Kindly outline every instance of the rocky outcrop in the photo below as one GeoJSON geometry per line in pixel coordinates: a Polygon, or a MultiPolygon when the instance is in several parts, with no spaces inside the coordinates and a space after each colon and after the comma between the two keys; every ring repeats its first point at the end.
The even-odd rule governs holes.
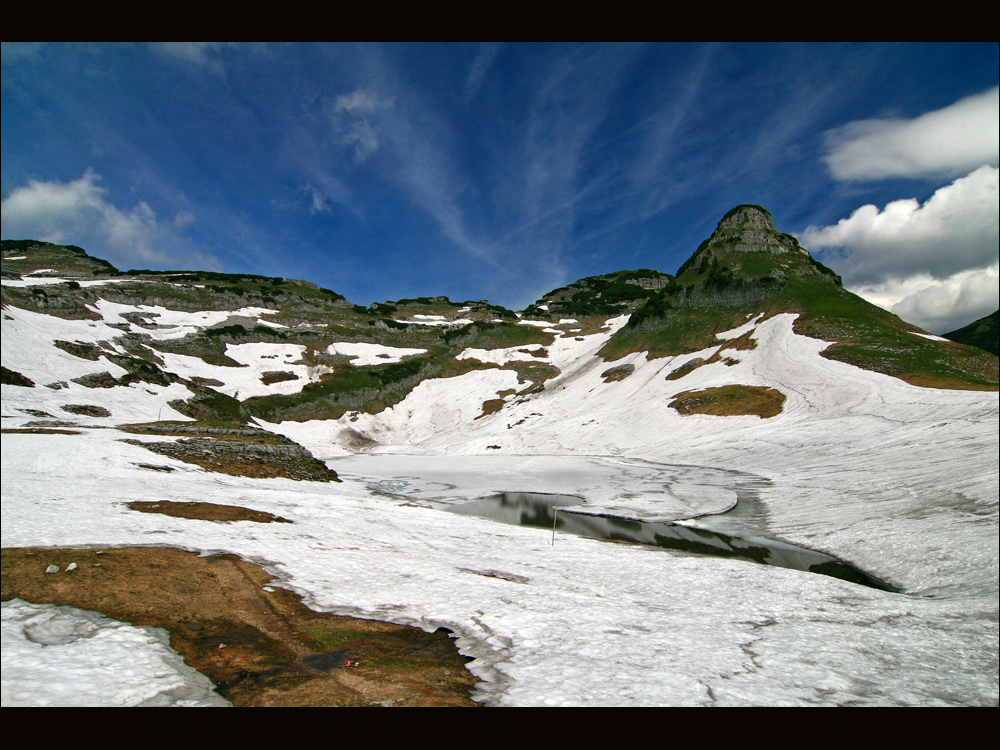
{"type": "Polygon", "coordinates": [[[170,442],[146,442],[134,439],[124,439],[123,442],[140,446],[155,453],[230,475],[270,478],[280,477],[296,480],[329,482],[340,481],[336,473],[314,457],[303,447],[290,441],[282,444],[254,442],[240,439],[219,439],[211,437],[192,437],[170,442]]]}

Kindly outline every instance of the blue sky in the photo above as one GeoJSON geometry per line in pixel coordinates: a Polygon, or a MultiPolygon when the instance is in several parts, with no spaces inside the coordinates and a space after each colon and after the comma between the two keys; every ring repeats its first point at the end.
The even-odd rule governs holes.
{"type": "Polygon", "coordinates": [[[928,330],[945,332],[998,307],[998,44],[806,45],[736,44],[569,45],[449,44],[445,45],[99,44],[4,43],[2,61],[2,234],[5,239],[31,238],[76,244],[122,268],[200,268],[308,279],[361,303],[443,293],[456,301],[484,298],[519,310],[551,289],[592,274],[644,267],[675,273],[727,210],[740,203],[758,203],[772,211],[778,230],[795,234],[854,290],[928,330]]]}

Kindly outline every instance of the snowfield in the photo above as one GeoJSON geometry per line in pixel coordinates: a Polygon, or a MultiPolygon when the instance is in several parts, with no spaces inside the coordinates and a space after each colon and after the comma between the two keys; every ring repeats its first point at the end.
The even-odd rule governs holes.
{"type": "MultiPolygon", "coordinates": [[[[595,355],[624,317],[599,334],[560,334],[542,359],[562,370],[539,394],[505,395],[502,410],[483,416],[483,402],[526,387],[513,370],[489,369],[421,383],[398,405],[375,415],[350,413],[339,420],[261,425],[299,441],[341,474],[341,485],[230,477],[157,455],[155,462],[175,468],[169,475],[140,468],[153,454],[122,441],[115,423],[169,418],[170,388],[44,388],[82,372],[111,371],[110,364],[77,359],[52,346],[52,340],[108,341],[121,332],[98,321],[66,321],[10,308],[3,319],[3,364],[35,380],[36,388],[3,385],[3,426],[16,428],[33,420],[26,407],[70,419],[61,404],[101,403],[114,417],[80,419],[84,435],[3,434],[3,546],[151,545],[236,554],[263,565],[315,609],[451,630],[482,684],[476,697],[490,705],[994,705],[998,702],[998,393],[925,389],[819,356],[828,343],[794,334],[792,314],[751,320],[702,353],[655,360],[637,352],[611,364],[595,355]],[[449,513],[430,506],[514,490],[580,495],[591,506],[638,517],[691,517],[731,507],[735,473],[752,483],[763,511],[754,523],[774,537],[834,554],[897,586],[904,593],[887,593],[816,574],[558,534],[449,513]],[[680,415],[667,404],[679,392],[730,384],[765,386],[786,394],[785,408],[777,417],[680,415]],[[249,507],[292,519],[294,524],[214,523],[132,512],[131,500],[195,500],[249,507]],[[757,345],[671,381],[665,376],[694,357],[709,358],[731,338],[750,332],[757,345]],[[636,368],[623,380],[605,382],[600,374],[620,363],[636,368]],[[376,443],[365,456],[350,452],[358,433],[376,443]]],[[[3,703],[62,704],[66,682],[106,698],[109,705],[202,700],[156,637],[94,620],[88,646],[111,655],[125,637],[136,658],[156,660],[163,689],[144,670],[108,668],[109,659],[76,656],[79,641],[38,645],[28,625],[38,612],[19,604],[4,607],[3,703]],[[140,691],[123,698],[123,682],[146,686],[140,691]]],[[[275,344],[255,346],[240,360],[249,372],[268,361],[296,366],[275,344]]],[[[515,349],[462,354],[503,364],[521,356],[515,349]]]]}

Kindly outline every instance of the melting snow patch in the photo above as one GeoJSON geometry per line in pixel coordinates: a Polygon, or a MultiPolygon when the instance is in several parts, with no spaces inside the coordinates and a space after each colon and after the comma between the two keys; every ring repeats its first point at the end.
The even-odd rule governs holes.
{"type": "Polygon", "coordinates": [[[51,605],[37,605],[15,599],[2,604],[3,706],[226,706],[231,705],[214,692],[214,687],[208,679],[185,664],[179,654],[169,648],[169,635],[160,628],[136,627],[85,610],[51,605]]]}
{"type": "Polygon", "coordinates": [[[360,366],[396,363],[400,362],[403,358],[426,353],[427,349],[415,348],[406,348],[392,347],[379,344],[341,342],[330,345],[326,350],[329,355],[344,355],[352,358],[350,364],[360,366]]]}
{"type": "Polygon", "coordinates": [[[951,343],[949,339],[940,336],[929,334],[922,333],[914,331],[909,331],[910,334],[934,341],[946,342],[951,343]]]}
{"type": "Polygon", "coordinates": [[[753,330],[757,325],[764,313],[760,313],[746,323],[734,329],[716,334],[716,338],[723,340],[731,340],[740,337],[753,330]]]}
{"type": "Polygon", "coordinates": [[[530,325],[544,328],[552,325],[551,322],[531,320],[522,319],[518,321],[519,324],[530,325]]]}
{"type": "Polygon", "coordinates": [[[401,319],[396,319],[396,322],[407,324],[414,324],[432,326],[458,326],[470,324],[474,321],[465,318],[451,320],[447,319],[443,316],[418,314],[409,318],[401,319]]]}

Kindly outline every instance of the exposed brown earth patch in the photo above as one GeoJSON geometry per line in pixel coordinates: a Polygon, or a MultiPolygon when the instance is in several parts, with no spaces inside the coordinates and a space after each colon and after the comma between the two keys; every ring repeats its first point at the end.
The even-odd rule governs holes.
{"type": "Polygon", "coordinates": [[[483,403],[483,410],[481,414],[475,418],[477,420],[489,415],[499,412],[503,407],[505,403],[503,398],[485,400],[483,403]]]}
{"type": "Polygon", "coordinates": [[[133,464],[141,468],[154,471],[168,473],[174,471],[174,468],[169,466],[157,465],[141,463],[133,464]]]}
{"type": "Polygon", "coordinates": [[[518,352],[528,354],[534,357],[539,358],[548,358],[548,352],[546,348],[542,347],[541,348],[529,350],[530,349],[519,349],[518,352]]]}
{"type": "Polygon", "coordinates": [[[3,428],[0,432],[4,433],[19,434],[68,434],[72,435],[81,434],[81,432],[77,430],[50,428],[3,428]]]}
{"type": "Polygon", "coordinates": [[[744,350],[752,350],[757,348],[757,341],[752,336],[754,330],[742,335],[742,336],[726,341],[720,349],[719,352],[729,349],[744,350]]]}
{"type": "Polygon", "coordinates": [[[131,624],[164,628],[169,632],[171,645],[187,663],[216,683],[219,693],[237,706],[478,706],[469,696],[477,681],[464,667],[466,663],[444,630],[429,634],[412,627],[314,612],[303,605],[297,595],[269,584],[275,579],[259,567],[231,555],[200,557],[195,553],[168,548],[80,549],[11,548],[2,550],[2,600],[17,598],[40,604],[66,605],[94,611],[131,624]],[[59,565],[60,573],[45,574],[49,565],[59,565]],[[79,565],[75,571],[65,571],[70,562],[79,565]]]}
{"type": "Polygon", "coordinates": [[[11,370],[4,366],[0,366],[0,383],[7,385],[12,385],[24,387],[34,387],[35,383],[30,379],[18,372],[11,370]]]}
{"type": "MultiPolygon", "coordinates": [[[[292,523],[292,521],[267,512],[254,510],[239,506],[228,506],[205,502],[145,501],[134,501],[127,504],[130,509],[147,513],[154,513],[181,518],[221,522],[248,521],[260,523],[292,523]]],[[[169,467],[162,467],[170,471],[169,467]]],[[[148,467],[156,469],[160,467],[148,467]]]]}
{"type": "Polygon", "coordinates": [[[72,404],[60,406],[62,410],[79,416],[102,417],[109,417],[113,415],[109,410],[103,407],[94,405],[77,405],[72,404]]]}
{"type": "Polygon", "coordinates": [[[706,360],[702,358],[697,358],[687,362],[669,373],[665,378],[667,380],[678,380],[689,374],[705,363],[706,365],[706,360]]]}
{"type": "Polygon", "coordinates": [[[996,384],[991,385],[968,383],[953,379],[908,373],[904,373],[896,376],[910,384],[921,387],[957,390],[1000,391],[1000,385],[996,384]]]}
{"type": "Polygon", "coordinates": [[[669,405],[683,415],[696,414],[704,414],[716,416],[755,415],[765,418],[773,417],[781,412],[785,399],[784,394],[774,389],[755,386],[731,385],[694,391],[688,391],[678,394],[669,405]]]}
{"type": "Polygon", "coordinates": [[[635,368],[634,364],[623,364],[605,370],[601,375],[605,383],[620,381],[624,380],[634,372],[635,368]]]}
{"type": "Polygon", "coordinates": [[[175,442],[150,442],[128,439],[122,441],[212,471],[230,475],[260,478],[284,478],[308,481],[340,481],[335,472],[311,455],[305,448],[283,436],[245,425],[226,423],[182,422],[158,422],[120,426],[121,430],[134,433],[176,436],[185,436],[175,442]]]}
{"type": "Polygon", "coordinates": [[[242,476],[256,478],[283,478],[301,481],[340,481],[336,474],[299,445],[270,445],[237,440],[229,440],[213,438],[185,438],[174,442],[149,442],[127,439],[121,441],[209,470],[233,476],[242,476]]]}
{"type": "Polygon", "coordinates": [[[260,378],[261,382],[265,385],[269,385],[281,382],[291,381],[299,379],[299,376],[294,373],[285,371],[269,371],[263,373],[260,378]]]}

